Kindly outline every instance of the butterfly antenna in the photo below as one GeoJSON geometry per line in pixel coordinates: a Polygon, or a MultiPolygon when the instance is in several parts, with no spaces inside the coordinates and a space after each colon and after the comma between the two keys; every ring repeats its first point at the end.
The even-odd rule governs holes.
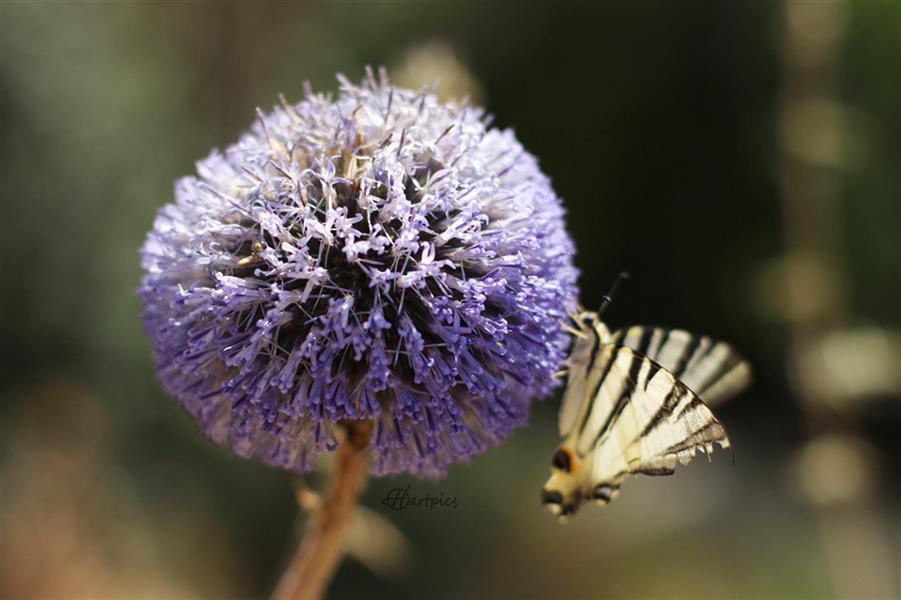
{"type": "Polygon", "coordinates": [[[612,302],[617,292],[619,287],[624,280],[630,279],[630,274],[625,271],[621,271],[618,275],[607,294],[602,299],[601,304],[597,312],[598,318],[602,315],[612,302]]]}

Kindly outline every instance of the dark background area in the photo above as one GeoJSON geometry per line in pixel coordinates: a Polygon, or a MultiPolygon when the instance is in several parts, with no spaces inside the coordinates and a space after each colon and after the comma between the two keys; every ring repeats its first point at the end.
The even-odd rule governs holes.
{"type": "Polygon", "coordinates": [[[735,465],[725,452],[686,467],[672,478],[630,480],[619,499],[604,510],[589,509],[562,527],[537,502],[555,444],[558,396],[535,405],[532,422],[500,447],[436,482],[402,478],[372,481],[364,501],[375,528],[362,532],[330,591],[335,598],[606,597],[898,597],[901,559],[901,373],[901,195],[901,76],[901,3],[861,2],[352,3],[2,3],[2,206],[0,238],[0,392],[2,396],[2,594],[12,598],[181,597],[266,597],[287,561],[303,524],[291,492],[296,476],[233,457],[198,435],[189,417],[158,387],[140,319],[138,250],[157,210],[173,198],[172,185],[213,147],[224,148],[282,93],[297,102],[304,79],[317,90],[336,90],[335,72],[361,79],[364,65],[385,65],[397,84],[412,86],[443,79],[443,94],[468,93],[538,157],[565,203],[576,244],[583,305],[595,307],[621,268],[634,275],[606,316],[612,327],[638,323],[678,326],[730,340],[750,358],[757,376],[752,390],[717,411],[734,440],[735,465]],[[455,496],[457,509],[392,512],[379,502],[390,489],[409,485],[411,493],[455,496]]]}

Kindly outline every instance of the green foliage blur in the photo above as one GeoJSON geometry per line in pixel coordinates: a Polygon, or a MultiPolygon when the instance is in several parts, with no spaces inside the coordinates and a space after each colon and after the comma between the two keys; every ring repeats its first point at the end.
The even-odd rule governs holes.
{"type": "Polygon", "coordinates": [[[730,340],[749,357],[757,375],[753,389],[718,411],[734,440],[735,464],[722,452],[709,465],[699,460],[666,479],[636,478],[605,510],[589,508],[561,527],[537,501],[556,442],[556,396],[535,406],[532,421],[505,444],[436,482],[402,478],[371,481],[363,505],[395,529],[363,540],[376,556],[346,558],[330,591],[333,598],[843,597],[842,569],[865,582],[888,574],[888,585],[872,593],[898,592],[897,564],[901,564],[901,456],[897,342],[901,323],[901,71],[901,3],[869,1],[836,5],[828,24],[801,24],[801,34],[832,23],[833,55],[809,58],[830,66],[824,101],[786,121],[786,94],[809,83],[807,66],[787,72],[784,57],[793,12],[778,2],[541,2],[235,3],[3,2],[0,12],[2,67],[2,211],[0,215],[0,393],[2,397],[2,522],[0,594],[10,598],[263,598],[272,591],[305,523],[293,497],[297,476],[237,458],[198,435],[189,417],[157,385],[135,291],[141,274],[138,250],[157,210],[173,197],[173,184],[213,147],[224,148],[282,93],[297,102],[304,79],[317,90],[334,90],[336,71],[359,80],[365,65],[385,65],[398,83],[445,77],[445,93],[468,92],[537,156],[565,202],[578,251],[583,305],[595,307],[619,269],[634,275],[606,316],[612,327],[638,323],[678,326],[730,340]],[[887,361],[889,382],[850,406],[814,408],[799,397],[791,352],[798,342],[788,305],[802,306],[832,298],[831,318],[800,320],[809,329],[828,332],[867,328],[890,342],[887,358],[843,344],[858,362],[887,361]],[[812,188],[829,183],[832,202],[800,204],[801,237],[825,253],[826,269],[793,271],[792,213],[785,123],[810,138],[812,188]],[[846,465],[862,482],[837,504],[816,501],[817,472],[809,468],[808,441],[824,431],[854,437],[849,462],[826,460],[827,471],[846,465]],[[409,486],[411,494],[454,496],[456,508],[393,511],[380,502],[392,488],[409,486]]]}

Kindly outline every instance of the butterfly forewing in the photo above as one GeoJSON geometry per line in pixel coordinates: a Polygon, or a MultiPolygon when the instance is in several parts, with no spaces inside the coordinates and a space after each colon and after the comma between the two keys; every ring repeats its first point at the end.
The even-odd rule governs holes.
{"type": "Polygon", "coordinates": [[[672,374],[655,362],[626,346],[616,348],[610,372],[600,387],[592,413],[579,437],[577,447],[580,453],[593,454],[593,484],[620,480],[624,475],[633,473],[662,474],[671,472],[678,462],[687,462],[697,450],[710,451],[714,442],[728,447],[729,443],[724,428],[696,394],[675,379],[672,374]],[[598,429],[595,409],[607,414],[598,429]]]}
{"type": "Polygon", "coordinates": [[[729,344],[682,330],[637,326],[615,332],[613,339],[614,343],[623,344],[656,362],[703,399],[707,405],[714,405],[737,393],[750,382],[750,370],[747,364],[729,344]]]}

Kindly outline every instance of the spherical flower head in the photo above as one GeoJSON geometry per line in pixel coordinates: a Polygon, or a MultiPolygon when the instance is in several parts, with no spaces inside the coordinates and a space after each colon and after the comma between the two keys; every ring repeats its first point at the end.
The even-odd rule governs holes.
{"type": "Polygon", "coordinates": [[[342,78],[337,100],[307,91],[304,101],[259,114],[250,131],[223,153],[215,151],[197,165],[197,174],[177,181],[174,203],[162,207],[142,249],[144,318],[161,382],[216,443],[227,443],[237,454],[301,472],[311,469],[316,456],[337,446],[343,421],[370,421],[373,474],[402,473],[439,477],[451,465],[496,445],[527,418],[530,401],[551,392],[569,341],[561,326],[577,295],[572,243],[565,231],[561,204],[545,176],[510,131],[491,129],[481,110],[458,103],[442,103],[432,94],[397,88],[371,75],[359,87],[342,78]]]}

